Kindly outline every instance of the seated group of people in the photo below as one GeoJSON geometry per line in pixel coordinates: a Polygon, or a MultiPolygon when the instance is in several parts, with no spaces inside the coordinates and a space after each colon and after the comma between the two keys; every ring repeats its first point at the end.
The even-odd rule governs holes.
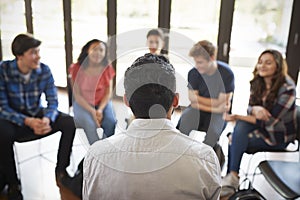
{"type": "Polygon", "coordinates": [[[114,135],[117,122],[111,101],[112,89],[112,82],[115,72],[107,56],[108,47],[105,42],[95,39],[88,42],[82,49],[77,62],[71,65],[69,71],[71,75],[74,98],[74,118],[57,110],[58,103],[57,92],[51,72],[48,66],[40,62],[39,46],[42,42],[27,34],[20,34],[12,41],[12,52],[16,59],[0,63],[0,175],[1,182],[8,185],[8,199],[23,199],[20,181],[17,176],[13,148],[13,143],[40,139],[61,130],[61,135],[55,171],[57,185],[61,187],[64,179],[70,178],[66,170],[70,162],[70,156],[76,127],[84,128],[86,135],[91,146],[84,159],[82,199],[157,199],[218,199],[229,194],[225,186],[239,187],[239,169],[243,154],[248,148],[261,150],[276,149],[283,149],[295,139],[296,133],[295,115],[296,111],[295,100],[295,83],[287,74],[287,66],[280,52],[269,49],[261,53],[253,72],[253,78],[250,82],[250,97],[247,115],[230,114],[231,101],[234,90],[234,75],[228,64],[216,60],[216,48],[211,42],[204,40],[197,43],[191,48],[189,55],[195,60],[195,66],[188,72],[188,87],[190,104],[183,112],[176,127],[171,121],[171,116],[179,101],[179,95],[176,90],[176,80],[175,69],[166,56],[155,52],[161,52],[163,37],[160,30],[150,30],[147,36],[150,52],[136,59],[126,71],[124,77],[124,102],[132,111],[134,118],[125,132],[114,135]],[[217,143],[227,121],[237,121],[229,145],[227,175],[221,179],[221,167],[213,148],[217,143]],[[193,130],[206,131],[206,136],[203,142],[196,141],[187,136],[193,130]],[[46,95],[47,107],[43,108],[40,103],[42,92],[46,95]],[[104,139],[98,137],[97,130],[101,126],[104,139]]]}

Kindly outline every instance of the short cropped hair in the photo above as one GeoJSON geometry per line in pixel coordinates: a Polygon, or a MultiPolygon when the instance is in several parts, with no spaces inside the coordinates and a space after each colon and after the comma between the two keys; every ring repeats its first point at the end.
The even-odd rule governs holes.
{"type": "Polygon", "coordinates": [[[15,56],[24,55],[22,54],[28,50],[28,49],[33,48],[40,46],[41,42],[41,41],[36,39],[30,34],[20,34],[16,36],[13,41],[11,47],[13,55],[15,56]]]}
{"type": "Polygon", "coordinates": [[[210,42],[206,40],[202,40],[195,44],[191,49],[189,53],[189,56],[194,57],[202,56],[203,57],[207,60],[209,60],[212,56],[216,55],[216,47],[210,42]]]}
{"type": "Polygon", "coordinates": [[[142,118],[146,119],[153,118],[165,118],[167,113],[171,107],[175,95],[176,89],[176,84],[175,69],[164,56],[154,55],[149,53],[136,59],[132,65],[125,71],[124,85],[126,98],[129,102],[129,106],[136,118],[142,118]]]}

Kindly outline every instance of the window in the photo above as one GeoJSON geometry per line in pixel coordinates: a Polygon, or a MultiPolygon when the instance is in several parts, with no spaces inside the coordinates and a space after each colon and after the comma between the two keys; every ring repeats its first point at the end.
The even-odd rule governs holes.
{"type": "Polygon", "coordinates": [[[289,30],[293,0],[267,0],[263,1],[255,0],[252,1],[248,0],[236,0],[233,16],[232,34],[231,35],[229,58],[229,63],[236,75],[235,78],[236,85],[235,94],[233,102],[233,113],[246,114],[250,92],[250,86],[249,82],[252,78],[252,72],[259,56],[261,52],[268,48],[273,48],[282,52],[284,57],[287,43],[289,30]]]}
{"type": "Polygon", "coordinates": [[[64,38],[63,9],[61,0],[46,0],[42,1],[38,0],[32,0],[33,24],[33,28],[35,37],[42,41],[41,48],[41,61],[49,66],[52,72],[55,82],[57,86],[65,87],[67,85],[66,80],[66,60],[64,44],[64,38]]]}
{"type": "Polygon", "coordinates": [[[14,37],[21,33],[26,33],[26,24],[24,12],[25,11],[25,7],[24,0],[1,0],[0,3],[0,19],[2,47],[3,56],[3,60],[14,59],[14,57],[11,51],[11,44],[14,37]]]}
{"type": "Polygon", "coordinates": [[[158,26],[158,0],[131,0],[129,4],[127,1],[119,0],[117,3],[117,14],[118,12],[117,21],[117,62],[116,91],[117,96],[123,96],[124,93],[123,88],[123,76],[126,70],[133,62],[136,58],[142,55],[147,52],[146,43],[146,35],[149,30],[158,26]]]}
{"type": "Polygon", "coordinates": [[[188,71],[194,66],[194,61],[188,55],[189,51],[195,43],[201,40],[208,40],[217,45],[218,30],[219,24],[220,0],[207,1],[203,0],[189,0],[185,1],[177,0],[172,0],[171,15],[171,31],[169,37],[169,57],[171,62],[174,66],[177,73],[177,89],[180,94],[180,105],[187,106],[189,103],[187,91],[187,79],[188,71]]]}
{"type": "Polygon", "coordinates": [[[75,63],[79,55],[82,47],[89,41],[93,39],[97,39],[101,40],[105,42],[107,41],[107,0],[92,0],[88,1],[74,0],[72,3],[72,28],[73,50],[73,59],[75,63]]]}

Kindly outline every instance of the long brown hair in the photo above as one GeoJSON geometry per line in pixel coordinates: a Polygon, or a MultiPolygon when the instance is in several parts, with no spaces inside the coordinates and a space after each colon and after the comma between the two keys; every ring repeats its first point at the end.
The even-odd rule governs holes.
{"type": "Polygon", "coordinates": [[[271,54],[273,57],[275,61],[277,68],[272,78],[272,82],[269,94],[267,95],[265,103],[263,103],[263,97],[267,88],[264,79],[258,74],[257,70],[257,66],[255,66],[255,68],[253,72],[254,77],[253,78],[250,82],[250,90],[251,94],[249,103],[251,106],[255,105],[259,105],[264,106],[267,110],[271,111],[272,108],[275,101],[277,97],[278,92],[281,86],[286,82],[285,78],[287,74],[287,65],[280,52],[276,50],[271,49],[267,49],[261,53],[258,59],[258,61],[260,60],[261,56],[267,53],[271,54]]]}

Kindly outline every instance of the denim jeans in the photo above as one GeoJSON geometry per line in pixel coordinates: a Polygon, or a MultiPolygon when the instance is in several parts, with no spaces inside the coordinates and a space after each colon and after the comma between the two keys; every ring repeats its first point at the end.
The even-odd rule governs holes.
{"type": "MultiPolygon", "coordinates": [[[[250,136],[249,133],[251,133],[255,130],[260,128],[253,124],[243,121],[238,120],[235,126],[234,130],[232,134],[232,141],[230,145],[229,144],[228,161],[228,165],[227,172],[234,171],[238,173],[239,171],[242,158],[244,152],[251,149],[252,151],[255,150],[260,151],[277,150],[284,149],[288,144],[289,143],[284,143],[273,146],[268,145],[264,140],[264,139],[260,137],[256,137],[256,136],[252,134],[250,136]]],[[[259,131],[266,131],[262,129],[259,131]]]]}
{"type": "MultiPolygon", "coordinates": [[[[90,144],[92,144],[96,141],[100,139],[97,134],[96,129],[98,128],[92,116],[88,111],[83,108],[76,102],[74,102],[73,105],[74,116],[75,124],[77,128],[83,128],[86,134],[88,140],[90,144]]],[[[115,127],[117,122],[115,116],[115,115],[111,101],[109,101],[103,111],[103,117],[101,125],[101,128],[103,128],[103,138],[108,137],[113,135],[115,131],[115,127]]]]}
{"type": "Polygon", "coordinates": [[[201,111],[193,108],[189,106],[184,110],[176,128],[180,130],[183,133],[187,135],[193,130],[203,131],[207,133],[203,142],[204,143],[212,147],[214,147],[226,126],[226,122],[222,119],[222,114],[216,113],[210,113],[201,111]]]}

